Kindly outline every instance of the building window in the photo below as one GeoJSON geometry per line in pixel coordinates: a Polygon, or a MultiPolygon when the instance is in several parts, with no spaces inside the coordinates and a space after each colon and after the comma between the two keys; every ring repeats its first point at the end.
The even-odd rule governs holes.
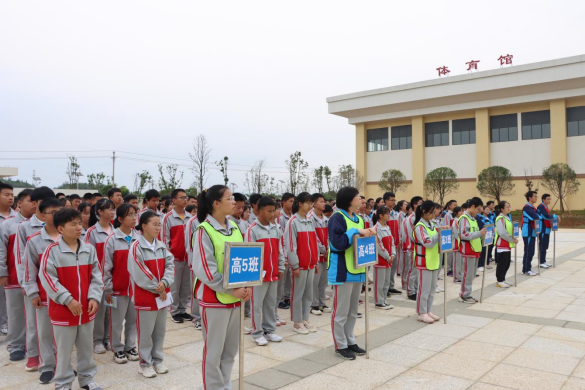
{"type": "Polygon", "coordinates": [[[573,107],[571,108],[567,108],[567,136],[581,136],[585,135],[585,107],[573,107]]]}
{"type": "Polygon", "coordinates": [[[542,110],[544,111],[528,112],[522,113],[522,140],[540,139],[549,138],[551,137],[550,126],[550,110],[542,110]]]}
{"type": "Polygon", "coordinates": [[[452,145],[476,144],[476,135],[475,118],[468,118],[470,119],[452,120],[452,138],[453,136],[452,145]]]}
{"type": "Polygon", "coordinates": [[[403,126],[397,126],[391,128],[391,149],[394,150],[412,149],[412,125],[405,125],[403,126]]]}
{"type": "Polygon", "coordinates": [[[425,123],[425,131],[426,147],[449,146],[449,121],[442,121],[444,122],[425,123]]]}
{"type": "Polygon", "coordinates": [[[375,129],[367,130],[367,152],[383,151],[388,150],[388,128],[381,128],[375,129]]]}
{"type": "Polygon", "coordinates": [[[491,116],[490,119],[490,138],[492,143],[497,142],[501,142],[518,141],[518,121],[517,114],[509,114],[505,115],[491,116]]]}

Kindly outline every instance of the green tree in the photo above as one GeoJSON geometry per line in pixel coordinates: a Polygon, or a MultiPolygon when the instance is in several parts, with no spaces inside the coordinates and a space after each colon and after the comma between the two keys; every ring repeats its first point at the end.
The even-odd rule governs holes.
{"type": "Polygon", "coordinates": [[[512,181],[512,174],[510,170],[501,166],[493,166],[482,170],[478,177],[477,184],[477,188],[481,195],[496,199],[498,203],[503,196],[509,196],[515,193],[514,189],[515,185],[512,181]]]}
{"type": "Polygon", "coordinates": [[[324,166],[323,169],[323,174],[327,187],[327,191],[329,192],[333,191],[333,180],[332,173],[331,169],[328,166],[324,166]]]}
{"type": "Polygon", "coordinates": [[[175,189],[180,187],[183,177],[183,172],[178,170],[178,164],[169,164],[163,168],[163,164],[159,164],[158,166],[159,176],[160,174],[159,181],[160,192],[162,196],[163,195],[169,194],[175,189]]]}
{"type": "Polygon", "coordinates": [[[143,170],[142,172],[138,172],[134,174],[134,178],[133,193],[137,195],[142,194],[147,184],[152,181],[153,178],[147,170],[143,170]]]}
{"type": "Polygon", "coordinates": [[[216,164],[221,172],[223,176],[225,186],[228,186],[229,180],[227,175],[228,163],[229,158],[226,156],[221,160],[217,161],[216,164]]]}
{"type": "Polygon", "coordinates": [[[70,155],[66,173],[68,177],[69,181],[69,189],[75,189],[81,175],[79,163],[74,155],[70,155]]]}
{"type": "Polygon", "coordinates": [[[380,180],[378,184],[379,188],[384,192],[392,192],[396,195],[399,191],[403,191],[407,188],[406,177],[400,170],[396,169],[390,169],[383,172],[380,180]]]}
{"type": "Polygon", "coordinates": [[[447,167],[439,167],[429,172],[426,176],[424,186],[427,194],[431,194],[434,200],[439,199],[438,203],[442,205],[447,194],[457,191],[459,187],[459,185],[456,172],[452,169],[447,167]]]}
{"type": "Polygon", "coordinates": [[[324,173],[325,167],[321,166],[320,167],[313,170],[314,176],[313,180],[313,184],[316,189],[318,193],[323,193],[323,187],[324,173]]]}
{"type": "Polygon", "coordinates": [[[306,178],[306,171],[308,167],[308,163],[302,159],[300,151],[297,151],[290,155],[290,157],[285,162],[289,171],[289,188],[292,194],[297,194],[298,189],[302,186],[303,182],[306,178]]]}
{"type": "Polygon", "coordinates": [[[580,185],[576,177],[576,173],[569,165],[562,163],[556,163],[544,168],[542,174],[543,178],[541,181],[544,187],[550,190],[552,194],[558,198],[553,206],[553,209],[557,202],[560,202],[560,211],[563,212],[565,207],[569,210],[566,198],[577,193],[580,185]]]}
{"type": "Polygon", "coordinates": [[[87,176],[89,188],[93,188],[101,192],[103,187],[106,183],[106,175],[102,172],[100,172],[96,174],[92,173],[87,176]]]}

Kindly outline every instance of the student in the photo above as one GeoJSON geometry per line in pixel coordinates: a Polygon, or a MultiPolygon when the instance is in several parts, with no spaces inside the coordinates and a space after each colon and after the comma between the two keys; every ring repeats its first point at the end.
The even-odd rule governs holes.
{"type": "Polygon", "coordinates": [[[138,229],[143,233],[137,236],[130,248],[128,259],[128,269],[134,293],[132,299],[136,313],[136,324],[138,340],[138,348],[140,360],[139,371],[145,378],[152,378],[160,374],[168,374],[168,369],[163,363],[164,358],[163,347],[166,329],[167,303],[167,294],[170,294],[170,287],[173,283],[174,267],[173,261],[174,255],[167,249],[166,245],[157,239],[161,231],[160,217],[151,211],[147,211],[141,214],[138,229]]]}
{"type": "MultiPolygon", "coordinates": [[[[7,311],[7,334],[6,343],[10,361],[20,361],[28,357],[25,369],[29,371],[37,370],[39,363],[37,347],[36,328],[33,323],[32,328],[28,328],[27,315],[34,318],[35,310],[31,301],[30,305],[25,304],[28,299],[23,296],[17,270],[19,258],[24,259],[15,249],[19,239],[17,234],[19,225],[30,218],[35,216],[36,204],[30,201],[33,190],[25,189],[19,193],[17,198],[20,205],[20,211],[0,224],[0,285],[4,287],[7,311]]],[[[38,223],[42,226],[42,222],[38,223]]]]}
{"type": "Polygon", "coordinates": [[[66,198],[66,195],[64,193],[60,192],[56,194],[55,197],[59,200],[66,198]]]}
{"type": "Polygon", "coordinates": [[[461,292],[458,301],[470,304],[474,304],[478,301],[471,296],[472,284],[477,270],[478,260],[482,250],[482,239],[486,233],[486,228],[480,230],[476,218],[479,208],[483,206],[483,202],[479,197],[475,197],[467,202],[468,207],[459,220],[459,228],[460,246],[459,251],[462,258],[464,270],[461,286],[461,292]]]}
{"type": "MultiPolygon", "coordinates": [[[[389,211],[389,219],[386,224],[389,228],[393,239],[393,249],[399,246],[399,224],[400,214],[395,210],[396,204],[396,197],[394,193],[390,192],[386,192],[383,196],[384,205],[389,211]]],[[[395,278],[398,268],[399,259],[396,259],[391,262],[390,277],[390,284],[387,290],[387,296],[390,297],[390,294],[402,294],[402,291],[395,288],[395,278]]],[[[374,225],[376,224],[372,221],[374,225]]]]}
{"type": "Polygon", "coordinates": [[[330,285],[334,286],[333,307],[331,321],[332,332],[336,355],[348,360],[355,360],[357,355],[364,355],[366,351],[358,346],[354,334],[355,323],[358,316],[358,306],[362,285],[366,280],[365,268],[354,268],[353,249],[353,237],[356,233],[367,238],[375,233],[370,229],[364,229],[364,220],[356,214],[361,206],[361,200],[358,189],[351,187],[343,187],[337,192],[336,204],[339,210],[333,214],[328,224],[329,234],[329,268],[328,279],[330,285]]]}
{"type": "Polygon", "coordinates": [[[114,188],[109,189],[107,193],[107,195],[108,199],[112,201],[114,204],[116,208],[120,206],[124,202],[121,190],[116,187],[112,187],[114,188]]]}
{"type": "Polygon", "coordinates": [[[511,209],[510,203],[501,200],[496,207],[495,210],[498,215],[495,222],[495,228],[496,232],[495,237],[497,256],[498,261],[496,267],[497,287],[506,288],[510,287],[512,285],[505,281],[506,274],[510,266],[511,258],[511,251],[518,242],[518,238],[514,238],[513,229],[513,221],[510,213],[511,209]]]}
{"type": "Polygon", "coordinates": [[[401,254],[403,266],[401,274],[402,284],[401,288],[407,292],[407,297],[409,292],[408,287],[409,275],[410,275],[413,262],[412,261],[412,253],[414,246],[407,236],[406,221],[412,212],[412,208],[411,204],[405,201],[404,211],[401,216],[400,223],[400,230],[399,234],[401,246],[402,256],[401,254]]]}
{"type": "Polygon", "coordinates": [[[78,209],[79,206],[82,202],[81,197],[77,194],[72,194],[69,198],[69,199],[71,203],[71,207],[74,209],[78,209]]]}
{"type": "Polygon", "coordinates": [[[555,214],[551,216],[549,208],[551,200],[550,194],[543,194],[541,204],[538,206],[537,211],[539,215],[542,220],[543,224],[541,224],[541,231],[539,239],[540,247],[540,259],[539,263],[541,268],[545,268],[546,269],[552,266],[546,262],[546,255],[549,245],[550,240],[550,236],[552,229],[552,221],[556,218],[560,224],[561,218],[555,214]]]}
{"type": "Polygon", "coordinates": [[[171,194],[171,198],[174,208],[165,215],[162,222],[162,230],[161,234],[163,242],[174,256],[174,282],[171,286],[172,301],[171,308],[171,314],[173,322],[178,323],[182,323],[185,321],[193,321],[193,317],[186,312],[189,302],[191,294],[191,274],[185,247],[185,225],[192,216],[184,211],[187,204],[187,195],[184,189],[174,189],[171,194]]]}
{"type": "MultiPolygon", "coordinates": [[[[401,232],[402,228],[402,224],[404,220],[408,215],[406,210],[408,206],[408,202],[404,200],[399,200],[395,207],[395,210],[398,214],[398,234],[397,232],[398,240],[398,244],[396,245],[397,257],[395,260],[398,263],[396,273],[397,275],[402,277],[404,273],[404,263],[402,253],[402,236],[401,232]]],[[[401,284],[404,286],[404,283],[401,284]]]]}
{"type": "Polygon", "coordinates": [[[314,201],[313,208],[308,214],[308,218],[313,219],[319,252],[319,259],[317,264],[313,281],[313,299],[311,313],[318,315],[331,312],[331,310],[326,304],[326,290],[328,277],[327,262],[328,230],[327,228],[328,218],[324,215],[325,205],[324,195],[317,193],[312,195],[314,201]]]}
{"type": "Polygon", "coordinates": [[[59,242],[60,235],[56,227],[53,222],[53,215],[62,208],[60,201],[55,198],[45,198],[39,206],[40,212],[43,218],[44,226],[40,231],[32,235],[28,240],[25,250],[25,269],[22,287],[27,296],[31,301],[32,305],[36,310],[36,332],[38,336],[38,346],[40,354],[40,364],[38,368],[40,374],[39,383],[46,384],[50,383],[53,379],[56,363],[54,351],[53,334],[53,327],[49,316],[47,296],[46,292],[42,286],[39,275],[40,261],[43,254],[49,245],[59,242]]]}
{"type": "Polygon", "coordinates": [[[277,207],[274,212],[274,220],[272,222],[279,226],[279,222],[281,213],[281,209],[277,207]]]}
{"type": "Polygon", "coordinates": [[[313,282],[316,266],[318,262],[319,252],[313,219],[306,218],[313,205],[313,198],[308,192],[302,192],[295,199],[293,206],[293,215],[288,222],[284,234],[284,242],[289,264],[292,269],[291,316],[293,323],[293,331],[300,334],[306,334],[316,332],[316,327],[309,323],[309,315],[313,298],[313,282]]]}
{"type": "Polygon", "coordinates": [[[250,211],[250,206],[246,204],[244,206],[243,212],[241,218],[244,222],[245,221],[249,223],[250,211]]]}
{"type": "Polygon", "coordinates": [[[327,204],[325,207],[324,211],[324,215],[328,218],[330,218],[333,213],[333,209],[331,205],[327,204]]]}
{"type": "Polygon", "coordinates": [[[92,194],[92,198],[91,201],[92,205],[94,205],[103,197],[101,193],[97,192],[92,194]]]}
{"type": "Polygon", "coordinates": [[[158,210],[159,205],[160,195],[158,191],[154,189],[152,189],[145,192],[144,201],[145,207],[140,211],[137,217],[139,219],[142,213],[146,211],[151,211],[158,215],[162,223],[163,214],[158,210]]]}
{"type": "Polygon", "coordinates": [[[276,309],[278,280],[284,275],[284,254],[281,242],[282,234],[279,226],[274,223],[274,212],[276,203],[268,197],[263,197],[257,203],[258,211],[257,220],[248,228],[245,238],[245,242],[261,242],[265,243],[264,252],[264,275],[262,285],[253,287],[252,300],[252,322],[253,330],[251,334],[255,342],[261,346],[266,345],[270,342],[282,342],[282,337],[274,333],[276,329],[276,309]]]}
{"type": "Polygon", "coordinates": [[[203,384],[205,389],[229,389],[231,385],[231,374],[234,361],[239,349],[240,325],[240,300],[246,301],[251,298],[252,289],[248,288],[225,289],[223,285],[223,270],[224,250],[226,242],[243,242],[243,237],[236,224],[227,220],[227,216],[232,214],[234,199],[229,188],[223,185],[215,185],[201,192],[198,199],[198,219],[200,224],[193,236],[193,247],[201,249],[196,252],[197,259],[193,262],[196,279],[195,293],[201,308],[204,341],[202,370],[203,374],[203,384]]]}
{"type": "Polygon", "coordinates": [[[80,238],[84,241],[85,241],[86,233],[90,226],[89,223],[91,211],[91,206],[93,206],[89,203],[83,202],[78,206],[77,210],[81,213],[82,225],[82,233],[80,238]]]}
{"type": "Polygon", "coordinates": [[[61,236],[57,243],[50,244],[44,252],[41,264],[40,280],[49,299],[48,310],[52,325],[57,361],[54,379],[56,389],[71,389],[76,375],[81,389],[102,390],[94,381],[94,377],[97,373],[97,367],[93,359],[92,350],[93,321],[102,298],[103,288],[102,276],[94,247],[79,240],[82,230],[80,213],[75,209],[67,208],[59,211],[53,217],[53,222],[61,236]],[[77,351],[76,362],[76,374],[70,364],[74,347],[77,351]]]}
{"type": "Polygon", "coordinates": [[[197,197],[192,195],[188,195],[188,205],[192,205],[197,206],[197,197]]]}
{"type": "Polygon", "coordinates": [[[191,277],[190,284],[191,306],[191,315],[193,318],[193,325],[197,331],[202,329],[199,302],[195,295],[193,293],[193,287],[196,279],[193,268],[193,261],[200,258],[198,256],[195,260],[194,254],[193,241],[193,235],[199,224],[199,222],[196,215],[192,215],[187,222],[185,228],[185,245],[191,277]]]}
{"type": "Polygon", "coordinates": [[[90,192],[86,193],[85,193],[82,198],[82,203],[92,203],[92,193],[88,193],[90,192]]]}
{"type": "Polygon", "coordinates": [[[462,208],[457,206],[453,210],[453,219],[451,219],[451,226],[453,237],[453,275],[455,283],[461,283],[463,272],[463,265],[461,257],[459,251],[460,246],[459,227],[459,220],[463,213],[462,208]]]}
{"type": "MultiPolygon", "coordinates": [[[[450,227],[454,224],[452,222],[454,217],[453,215],[453,211],[457,205],[457,200],[449,200],[445,206],[445,211],[443,219],[443,223],[442,226],[450,227]]],[[[447,276],[453,276],[453,267],[454,257],[456,252],[447,252],[447,269],[448,273],[447,276]]]]}
{"type": "Polygon", "coordinates": [[[419,286],[417,294],[417,307],[418,321],[429,324],[440,320],[439,316],[434,315],[431,311],[434,298],[440,265],[440,257],[438,247],[438,240],[439,236],[437,232],[438,226],[433,226],[432,219],[435,215],[435,209],[440,216],[441,207],[436,208],[434,202],[426,200],[417,209],[415,219],[415,226],[413,236],[413,240],[415,244],[415,258],[414,262],[419,274],[419,286]]]}
{"type": "MultiPolygon", "coordinates": [[[[280,279],[278,285],[278,292],[277,299],[279,303],[278,308],[286,310],[290,308],[290,296],[292,283],[291,272],[288,262],[287,252],[285,250],[285,269],[283,279],[280,279]]],[[[285,228],[293,214],[292,211],[292,207],[294,203],[294,194],[286,192],[281,196],[282,204],[282,208],[280,220],[280,225],[282,233],[284,234],[285,228]]],[[[277,314],[277,324],[285,325],[287,320],[281,320],[277,314]]]]}
{"type": "Polygon", "coordinates": [[[107,237],[104,248],[104,269],[103,276],[105,301],[108,305],[107,309],[110,320],[109,329],[111,344],[111,348],[114,353],[114,361],[119,364],[125,364],[128,360],[135,361],[140,359],[135,347],[137,334],[136,325],[136,313],[133,303],[131,302],[132,290],[128,268],[129,249],[137,237],[134,231],[137,210],[132,204],[122,204],[116,210],[116,219],[114,223],[115,230],[107,237]],[[122,333],[124,333],[124,342],[122,342],[122,333]]]}
{"type": "Polygon", "coordinates": [[[523,266],[522,273],[525,275],[533,276],[537,275],[536,272],[532,271],[532,260],[534,256],[536,239],[535,225],[540,222],[540,217],[535,206],[538,195],[536,191],[528,191],[525,195],[527,202],[522,209],[523,213],[522,218],[522,236],[524,244],[523,266]]]}
{"type": "Polygon", "coordinates": [[[123,201],[124,203],[133,205],[137,210],[139,206],[138,203],[138,199],[136,195],[132,194],[127,194],[129,195],[124,196],[123,201]]]}
{"type": "MultiPolygon", "coordinates": [[[[487,269],[492,269],[493,267],[489,265],[491,258],[491,249],[493,245],[488,246],[490,247],[482,247],[482,252],[478,261],[478,271],[484,272],[484,267],[487,269]],[[485,263],[486,251],[487,253],[487,266],[485,263]]],[[[492,223],[489,216],[490,210],[487,206],[479,208],[477,218],[478,226],[480,230],[485,226],[492,223]]]]}
{"type": "MultiPolygon", "coordinates": [[[[114,219],[115,212],[114,203],[110,200],[106,198],[102,198],[93,205],[90,214],[90,222],[91,227],[87,230],[86,235],[85,242],[95,247],[100,271],[103,273],[104,267],[104,246],[108,236],[114,232],[114,228],[110,221],[114,219]]],[[[104,301],[101,301],[96,316],[96,320],[94,326],[94,352],[101,355],[110,349],[110,341],[109,334],[106,330],[109,326],[109,312],[106,308],[104,301]]]]}
{"type": "Polygon", "coordinates": [[[233,212],[228,218],[230,220],[235,222],[239,227],[242,234],[246,233],[249,226],[248,222],[241,219],[244,210],[244,206],[247,199],[246,196],[240,193],[233,193],[234,198],[235,200],[235,204],[233,212]]]}
{"type": "MultiPolygon", "coordinates": [[[[15,204],[12,185],[6,183],[0,182],[0,225],[9,218],[11,218],[15,216],[17,212],[11,207],[15,204]]],[[[5,335],[8,333],[7,316],[6,299],[4,287],[0,283],[0,334],[5,335]]]]}
{"type": "Polygon", "coordinates": [[[364,221],[366,230],[367,229],[371,227],[372,227],[371,219],[368,213],[367,212],[367,204],[366,200],[364,196],[361,196],[362,203],[358,214],[364,221]]]}
{"type": "Polygon", "coordinates": [[[384,200],[383,202],[383,197],[378,197],[375,202],[375,209],[376,209],[381,206],[384,206],[385,204],[384,200]]]}
{"type": "Polygon", "coordinates": [[[250,195],[250,203],[251,207],[250,216],[248,220],[249,224],[251,224],[255,221],[258,211],[257,206],[257,202],[261,199],[262,195],[254,193],[256,194],[254,194],[250,195]]]}
{"type": "Polygon", "coordinates": [[[386,303],[386,299],[389,292],[392,266],[396,256],[396,252],[394,243],[394,239],[388,222],[390,221],[390,210],[387,206],[382,206],[377,209],[373,219],[375,225],[374,230],[376,233],[376,241],[378,256],[378,262],[374,267],[374,289],[375,307],[384,310],[393,309],[392,305],[386,303]]]}
{"type": "Polygon", "coordinates": [[[419,196],[416,196],[411,199],[411,204],[413,208],[413,212],[406,218],[404,222],[405,226],[405,235],[408,242],[408,247],[411,248],[410,252],[407,259],[411,264],[410,265],[408,277],[408,289],[407,293],[409,299],[415,301],[416,299],[416,293],[418,290],[418,273],[414,269],[413,260],[414,262],[413,255],[416,249],[412,241],[414,226],[415,214],[417,209],[423,202],[423,198],[419,196]]]}

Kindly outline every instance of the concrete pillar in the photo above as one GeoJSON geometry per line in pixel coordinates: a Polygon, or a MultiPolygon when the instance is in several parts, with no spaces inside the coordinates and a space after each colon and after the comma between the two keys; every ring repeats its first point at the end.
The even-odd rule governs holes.
{"type": "Polygon", "coordinates": [[[425,160],[425,144],[424,119],[422,116],[412,117],[412,192],[413,196],[419,195],[424,197],[425,160]]]}
{"type": "Polygon", "coordinates": [[[367,184],[368,179],[367,174],[367,133],[365,124],[356,124],[356,172],[364,176],[364,188],[359,188],[361,194],[365,195],[367,184]]]}
{"type": "MultiPolygon", "coordinates": [[[[487,108],[483,108],[475,111],[476,127],[476,171],[478,176],[485,168],[490,167],[490,133],[489,112],[487,108]]],[[[521,133],[519,129],[519,134],[521,133]]]]}
{"type": "Polygon", "coordinates": [[[551,163],[567,163],[567,129],[566,110],[565,99],[560,99],[558,100],[554,100],[550,102],[550,115],[551,137],[551,163]]]}

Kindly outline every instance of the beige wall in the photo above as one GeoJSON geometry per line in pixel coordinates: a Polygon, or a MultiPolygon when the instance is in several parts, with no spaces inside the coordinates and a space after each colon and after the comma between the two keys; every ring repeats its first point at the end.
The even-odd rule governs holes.
{"type": "Polygon", "coordinates": [[[507,142],[491,143],[490,148],[490,166],[500,165],[505,167],[511,170],[513,176],[525,176],[525,168],[529,175],[541,175],[543,168],[551,164],[551,139],[539,139],[537,140],[519,140],[515,142],[507,142]]]}
{"type": "Polygon", "coordinates": [[[429,172],[439,167],[448,167],[454,170],[459,178],[476,178],[476,146],[472,144],[470,145],[456,145],[437,147],[425,147],[425,175],[429,172]]]}
{"type": "Polygon", "coordinates": [[[399,169],[405,175],[408,180],[412,180],[412,150],[408,149],[406,150],[394,150],[371,152],[366,153],[367,157],[367,176],[368,181],[379,181],[383,172],[389,169],[399,169]]]}
{"type": "MultiPolygon", "coordinates": [[[[578,174],[581,173],[581,174],[585,173],[585,136],[579,136],[575,137],[567,137],[567,162],[578,174]]],[[[582,189],[585,191],[585,188],[582,189]]],[[[581,196],[585,197],[585,195],[581,196]]]]}

